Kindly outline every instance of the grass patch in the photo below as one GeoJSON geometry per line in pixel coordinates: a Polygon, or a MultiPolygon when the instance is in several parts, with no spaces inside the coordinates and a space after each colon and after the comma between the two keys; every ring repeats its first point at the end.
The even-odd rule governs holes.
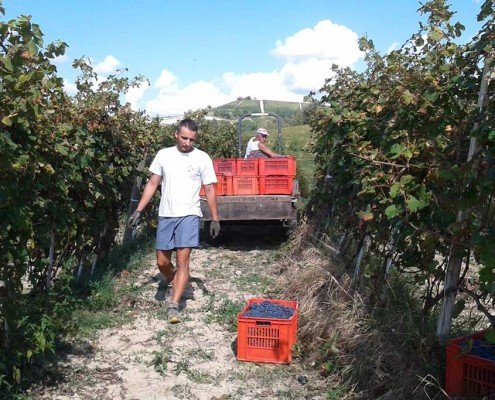
{"type": "Polygon", "coordinates": [[[121,325],[130,321],[132,317],[119,313],[111,313],[106,310],[100,311],[93,311],[80,309],[74,312],[73,317],[78,329],[78,335],[84,338],[91,338],[95,336],[98,330],[110,328],[121,325]]]}
{"type": "Polygon", "coordinates": [[[273,280],[265,276],[259,274],[253,273],[248,273],[246,274],[242,274],[236,279],[236,283],[240,290],[247,291],[257,291],[263,293],[273,284],[273,280]]]}
{"type": "Polygon", "coordinates": [[[186,384],[175,384],[171,389],[172,393],[177,397],[181,399],[191,399],[192,397],[192,392],[190,386],[186,384]]]}
{"type": "Polygon", "coordinates": [[[312,187],[316,170],[316,166],[314,156],[310,151],[311,137],[309,126],[305,125],[301,125],[297,126],[292,126],[284,127],[282,131],[282,135],[284,146],[284,154],[294,155],[296,157],[297,165],[297,171],[296,176],[299,181],[301,195],[303,198],[307,197],[312,187]]]}
{"type": "Polygon", "coordinates": [[[176,376],[177,376],[182,372],[188,373],[190,369],[190,362],[187,360],[181,360],[177,362],[178,363],[174,366],[173,370],[176,376]]]}
{"type": "Polygon", "coordinates": [[[153,366],[154,370],[163,376],[166,376],[168,371],[168,365],[171,361],[172,355],[174,354],[172,349],[168,346],[164,346],[161,351],[154,351],[152,354],[152,358],[150,364],[148,365],[153,366]]]}
{"type": "Polygon", "coordinates": [[[73,312],[73,320],[78,328],[78,332],[81,337],[93,337],[98,330],[110,328],[130,322],[132,318],[126,311],[127,306],[132,311],[131,305],[135,304],[140,293],[145,290],[145,287],[134,285],[135,278],[130,271],[136,271],[143,266],[143,258],[149,255],[151,238],[144,238],[126,248],[117,247],[102,261],[93,277],[84,283],[79,283],[79,292],[83,297],[79,307],[73,312]],[[126,271],[127,281],[123,284],[119,284],[116,277],[122,275],[122,271],[126,271]]]}
{"type": "Polygon", "coordinates": [[[217,323],[225,327],[231,332],[237,332],[237,314],[241,311],[244,306],[244,303],[239,301],[235,301],[228,299],[224,299],[218,308],[212,308],[205,321],[207,324],[212,323],[217,323]]]}
{"type": "Polygon", "coordinates": [[[205,372],[203,372],[193,369],[189,369],[187,372],[188,377],[194,382],[200,384],[207,384],[212,383],[215,381],[215,377],[205,372]]]}
{"type": "MultiPolygon", "coordinates": [[[[302,236],[299,247],[294,246],[290,253],[292,268],[286,268],[282,260],[279,267],[283,274],[277,285],[282,288],[284,297],[296,298],[304,312],[300,314],[298,333],[300,359],[315,366],[322,376],[332,380],[332,385],[327,392],[328,399],[351,397],[357,393],[364,398],[397,399],[427,397],[410,396],[419,385],[423,385],[416,393],[423,392],[428,383],[421,383],[421,377],[430,376],[442,383],[445,350],[435,342],[435,324],[433,319],[425,317],[422,313],[421,304],[417,296],[417,284],[408,281],[406,274],[391,274],[388,281],[386,296],[382,295],[379,303],[373,288],[373,275],[365,275],[359,288],[354,290],[349,289],[351,281],[343,263],[328,254],[325,247],[318,248],[305,239],[312,233],[309,225],[299,232],[302,236]]],[[[427,390],[434,390],[431,384],[427,390]]]]}
{"type": "Polygon", "coordinates": [[[78,283],[79,294],[82,298],[80,305],[73,313],[73,319],[82,337],[91,337],[95,335],[96,331],[121,325],[132,320],[125,308],[135,303],[140,293],[145,290],[145,286],[135,286],[135,278],[130,271],[136,271],[142,268],[144,259],[149,257],[153,237],[141,237],[128,247],[116,246],[105,259],[101,261],[94,275],[85,281],[78,283]],[[117,281],[116,276],[123,276],[124,270],[128,280],[122,284],[117,281]]]}
{"type": "Polygon", "coordinates": [[[89,309],[94,310],[99,310],[112,309],[118,304],[118,300],[117,291],[116,292],[114,277],[112,273],[108,273],[102,276],[101,280],[95,281],[90,282],[90,294],[87,300],[87,305],[89,309]]]}

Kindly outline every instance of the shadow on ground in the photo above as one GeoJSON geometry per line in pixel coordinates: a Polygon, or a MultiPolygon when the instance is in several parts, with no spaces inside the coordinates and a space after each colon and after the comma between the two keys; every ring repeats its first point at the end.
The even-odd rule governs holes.
{"type": "MultiPolygon", "coordinates": [[[[144,284],[154,283],[158,282],[156,292],[154,297],[156,301],[165,302],[171,295],[171,284],[167,283],[162,274],[159,272],[144,284]]],[[[189,283],[181,301],[181,308],[185,308],[186,304],[185,303],[186,300],[195,300],[194,294],[195,290],[194,285],[198,289],[202,291],[203,295],[209,294],[209,290],[207,289],[203,280],[194,276],[190,276],[189,283]]]]}
{"type": "Polygon", "coordinates": [[[241,222],[225,221],[221,223],[221,231],[219,237],[213,241],[209,236],[209,224],[204,222],[201,232],[201,240],[200,247],[216,246],[232,250],[272,249],[275,249],[286,242],[290,233],[289,229],[283,226],[282,222],[278,221],[245,221],[241,222]]]}

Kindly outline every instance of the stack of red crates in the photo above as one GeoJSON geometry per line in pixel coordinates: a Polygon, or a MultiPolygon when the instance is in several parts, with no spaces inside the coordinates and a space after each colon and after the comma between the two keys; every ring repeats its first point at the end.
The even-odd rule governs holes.
{"type": "MultiPolygon", "coordinates": [[[[217,185],[216,194],[221,196],[224,195],[291,195],[293,190],[293,182],[296,172],[296,162],[293,156],[273,158],[227,158],[215,159],[213,162],[215,171],[217,175],[217,185]]],[[[200,195],[204,196],[204,189],[202,188],[200,195]]]]}

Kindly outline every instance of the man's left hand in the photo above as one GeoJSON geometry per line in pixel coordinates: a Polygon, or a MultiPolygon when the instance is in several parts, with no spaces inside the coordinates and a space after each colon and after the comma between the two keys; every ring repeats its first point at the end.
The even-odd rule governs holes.
{"type": "Polygon", "coordinates": [[[128,222],[128,226],[133,229],[134,229],[139,225],[141,216],[141,212],[136,210],[136,211],[132,212],[134,213],[129,217],[128,222]]]}
{"type": "Polygon", "coordinates": [[[212,220],[210,226],[210,236],[214,239],[219,236],[220,230],[220,225],[219,221],[212,220]]]}

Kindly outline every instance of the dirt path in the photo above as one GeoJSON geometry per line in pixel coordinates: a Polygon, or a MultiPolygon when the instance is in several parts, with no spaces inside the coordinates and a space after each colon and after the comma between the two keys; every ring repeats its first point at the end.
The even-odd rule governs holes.
{"type": "Polygon", "coordinates": [[[94,339],[75,345],[56,366],[56,384],[35,389],[31,395],[37,399],[245,399],[324,399],[317,375],[298,363],[297,359],[290,365],[267,364],[237,361],[235,350],[237,333],[234,324],[237,310],[250,298],[262,296],[272,286],[274,277],[268,274],[278,246],[261,248],[254,242],[250,248],[238,248],[234,246],[212,247],[205,245],[192,253],[190,298],[182,302],[184,322],[174,325],[167,323],[164,303],[165,291],[156,267],[152,248],[140,261],[140,269],[122,273],[119,284],[131,293],[118,309],[127,322],[118,327],[99,331],[94,339]]]}

